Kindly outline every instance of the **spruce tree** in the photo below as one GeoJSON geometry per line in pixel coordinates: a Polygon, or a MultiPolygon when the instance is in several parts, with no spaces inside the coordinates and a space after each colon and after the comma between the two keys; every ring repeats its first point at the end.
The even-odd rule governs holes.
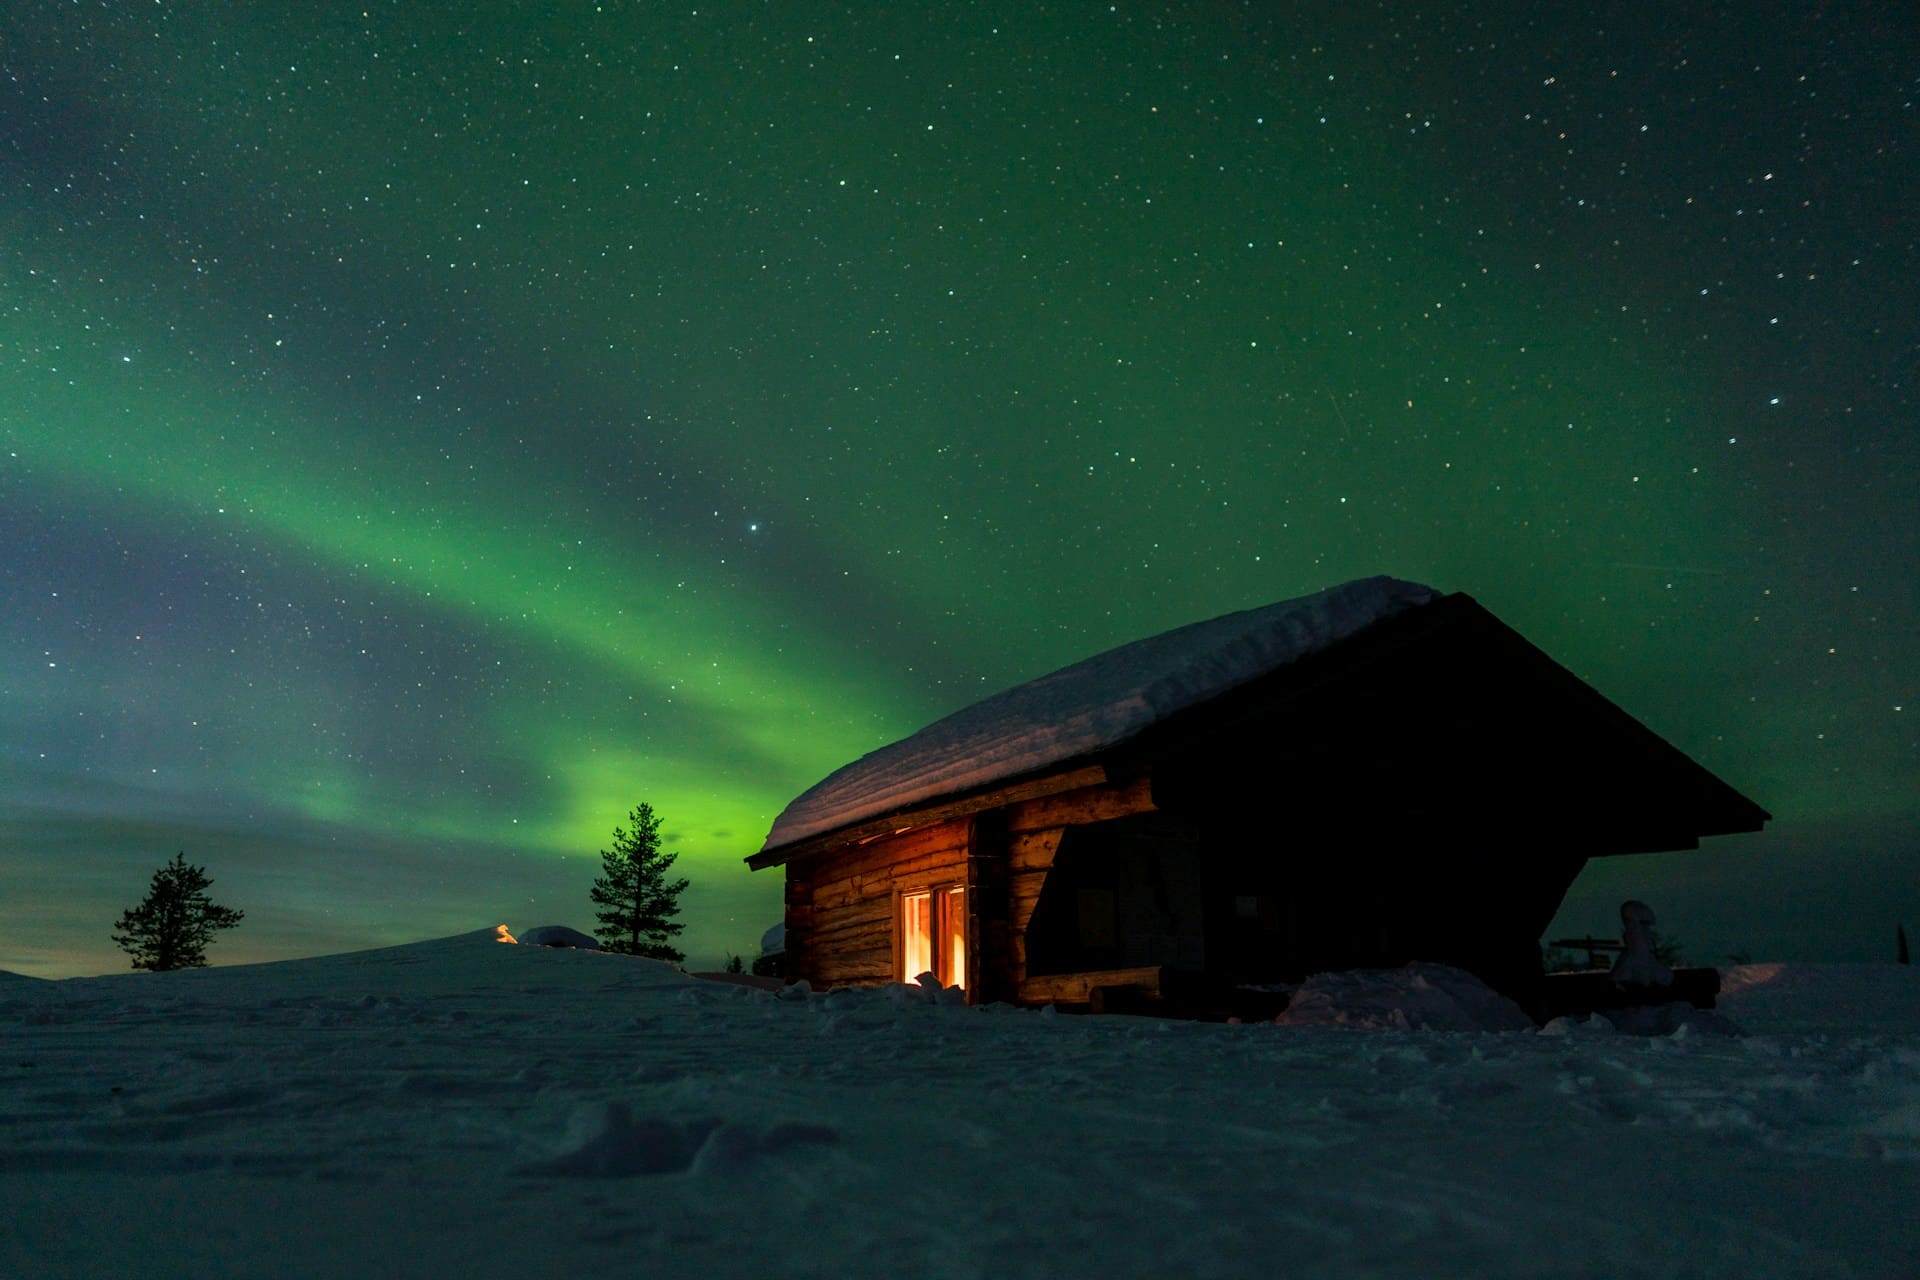
{"type": "Polygon", "coordinates": [[[601,851],[603,874],[595,879],[590,894],[599,924],[595,931],[605,950],[680,963],[685,955],[668,941],[685,927],[673,918],[679,911],[678,896],[690,883],[684,878],[668,881],[665,874],[677,859],[677,853],[661,853],[658,830],[662,822],[647,803],[638,804],[629,815],[631,829],[613,828],[612,849],[601,851]]]}
{"type": "Polygon", "coordinates": [[[112,940],[130,955],[135,970],[163,971],[207,966],[204,949],[215,932],[237,926],[245,913],[211,903],[205,892],[212,882],[202,868],[186,864],[182,852],[154,873],[147,897],[137,906],[122,913],[112,940]]]}

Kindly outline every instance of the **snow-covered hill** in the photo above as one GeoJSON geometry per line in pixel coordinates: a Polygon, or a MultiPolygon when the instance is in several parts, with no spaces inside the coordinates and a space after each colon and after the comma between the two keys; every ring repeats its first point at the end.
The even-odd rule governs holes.
{"type": "Polygon", "coordinates": [[[692,979],[662,964],[597,953],[504,944],[486,930],[435,942],[279,964],[0,986],[0,1277],[451,1277],[466,1275],[1098,1277],[1177,1276],[1903,1277],[1920,1273],[1920,979],[1894,966],[1751,966],[1729,972],[1722,1011],[1750,1034],[1628,1038],[1594,1023],[1560,1023],[1553,1034],[1416,1032],[1078,1017],[923,1003],[905,989],[791,997],[692,979]]]}

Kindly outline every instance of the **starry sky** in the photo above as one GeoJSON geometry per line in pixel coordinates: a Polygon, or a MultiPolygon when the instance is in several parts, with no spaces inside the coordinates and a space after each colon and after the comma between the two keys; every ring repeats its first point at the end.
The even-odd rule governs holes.
{"type": "Polygon", "coordinates": [[[384,944],[492,924],[592,923],[586,891],[613,826],[646,799],[680,858],[690,963],[752,952],[781,909],[777,876],[743,869],[785,801],[841,764],[983,695],[1132,638],[1379,572],[1469,592],[1572,670],[1777,815],[1767,833],[1590,867],[1555,929],[1615,933],[1620,898],[1646,897],[1692,958],[1891,958],[1896,921],[1920,933],[1920,34],[1906,5],[1459,5],[562,3],[296,5],[12,0],[0,14],[0,968],[51,976],[124,969],[109,928],[175,850],[209,869],[215,898],[248,914],[210,953],[228,963],[384,944]]]}

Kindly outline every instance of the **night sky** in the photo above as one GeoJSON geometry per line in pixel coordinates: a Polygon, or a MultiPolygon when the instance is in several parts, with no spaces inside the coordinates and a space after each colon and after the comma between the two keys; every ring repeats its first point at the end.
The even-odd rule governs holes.
{"type": "Polygon", "coordinates": [[[1556,928],[1616,933],[1620,898],[1646,897],[1693,959],[1892,959],[1896,921],[1920,936],[1920,31],[1907,4],[1655,6],[1139,4],[420,4],[10,0],[0,11],[0,968],[51,976],[124,969],[108,932],[174,851],[209,869],[215,899],[248,913],[210,952],[222,963],[379,945],[488,925],[593,924],[586,892],[612,827],[646,799],[681,857],[691,964],[753,950],[781,909],[778,875],[743,869],[784,803],[837,766],[981,696],[1143,634],[1381,572],[1469,593],[1616,702],[1777,815],[1767,833],[1589,868],[1556,928]]]}

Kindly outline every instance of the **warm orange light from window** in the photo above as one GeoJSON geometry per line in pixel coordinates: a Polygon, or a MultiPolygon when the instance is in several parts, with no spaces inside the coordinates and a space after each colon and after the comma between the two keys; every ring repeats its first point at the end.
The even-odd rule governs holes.
{"type": "Polygon", "coordinates": [[[966,971],[966,921],[964,888],[958,886],[903,892],[899,909],[900,981],[912,983],[923,973],[932,973],[943,986],[964,986],[966,971]]]}
{"type": "Polygon", "coordinates": [[[932,911],[932,892],[924,891],[903,894],[900,901],[900,932],[901,962],[900,981],[912,983],[922,973],[934,971],[932,911]]]}
{"type": "Polygon", "coordinates": [[[964,888],[954,887],[941,892],[940,927],[943,965],[939,975],[944,986],[964,986],[966,982],[966,920],[964,888]]]}

